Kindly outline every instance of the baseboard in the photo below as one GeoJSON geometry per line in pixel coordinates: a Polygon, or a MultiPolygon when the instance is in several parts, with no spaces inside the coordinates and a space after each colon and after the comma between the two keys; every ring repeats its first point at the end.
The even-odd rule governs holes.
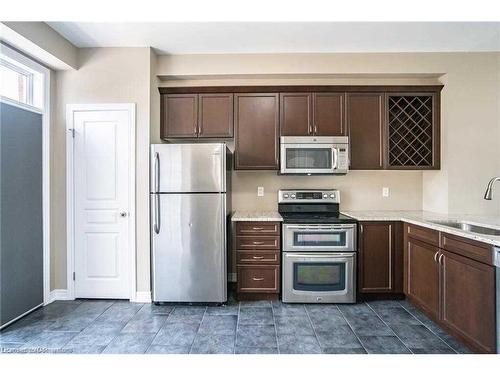
{"type": "Polygon", "coordinates": [[[132,302],[139,303],[151,303],[152,299],[151,298],[151,293],[150,291],[142,292],[138,292],[140,291],[136,292],[136,296],[135,299],[131,299],[130,301],[132,302]]]}
{"type": "Polygon", "coordinates": [[[235,273],[228,273],[228,282],[236,282],[237,280],[237,274],[235,273]]]}
{"type": "Polygon", "coordinates": [[[53,302],[57,300],[73,300],[73,298],[70,298],[69,294],[67,289],[55,289],[49,292],[49,300],[47,303],[47,304],[53,302]]]}

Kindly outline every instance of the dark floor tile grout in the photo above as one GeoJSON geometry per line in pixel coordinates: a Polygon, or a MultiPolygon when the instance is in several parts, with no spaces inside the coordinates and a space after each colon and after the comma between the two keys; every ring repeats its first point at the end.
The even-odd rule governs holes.
{"type": "Polygon", "coordinates": [[[238,302],[238,309],[237,320],[235,336],[235,341],[233,350],[233,354],[236,354],[237,342],[238,336],[239,322],[240,318],[240,314],[241,302],[238,302]]]}
{"type": "Polygon", "coordinates": [[[276,322],[276,318],[274,312],[274,306],[271,301],[271,306],[273,319],[273,323],[275,334],[277,349],[278,354],[280,354],[280,348],[278,336],[276,322]]]}
{"type": "Polygon", "coordinates": [[[158,330],[153,338],[153,339],[150,344],[147,348],[145,352],[146,354],[150,348],[153,344],[154,341],[163,327],[167,322],[168,318],[170,315],[175,309],[175,306],[168,314],[164,314],[166,315],[166,318],[159,330],[158,330]]]}
{"type": "Polygon", "coordinates": [[[415,354],[411,349],[397,334],[388,323],[384,320],[382,318],[370,304],[365,302],[365,303],[375,314],[394,334],[395,337],[408,349],[411,354],[415,354]]]}
{"type": "MultiPolygon", "coordinates": [[[[306,314],[313,330],[314,334],[321,352],[323,352],[323,347],[322,347],[318,337],[317,334],[316,330],[312,321],[310,317],[309,312],[306,306],[304,304],[304,308],[306,312],[306,314]]],[[[337,305],[337,310],[339,310],[337,305]]]]}
{"type": "Polygon", "coordinates": [[[368,355],[368,351],[361,340],[360,339],[344,314],[341,309],[337,306],[337,308],[345,321],[357,339],[362,347],[368,355]]]}
{"type": "Polygon", "coordinates": [[[458,351],[457,351],[453,348],[438,334],[431,329],[429,327],[410,311],[405,308],[400,302],[399,305],[413,317],[418,321],[428,330],[435,336],[440,340],[452,350],[457,354],[459,354],[458,351]]]}
{"type": "Polygon", "coordinates": [[[207,311],[207,307],[205,305],[205,309],[201,320],[199,324],[198,329],[195,335],[194,336],[193,340],[190,347],[189,354],[193,354],[192,353],[193,346],[197,336],[198,336],[199,332],[207,311]]]}

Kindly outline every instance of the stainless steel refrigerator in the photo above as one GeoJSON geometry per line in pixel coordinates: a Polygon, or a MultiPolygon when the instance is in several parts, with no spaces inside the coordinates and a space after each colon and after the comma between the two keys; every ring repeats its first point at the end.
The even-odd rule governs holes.
{"type": "Polygon", "coordinates": [[[152,277],[153,302],[212,302],[221,303],[227,301],[227,220],[230,209],[230,165],[231,155],[224,143],[185,144],[159,144],[151,146],[151,185],[150,204],[151,209],[152,277]]]}

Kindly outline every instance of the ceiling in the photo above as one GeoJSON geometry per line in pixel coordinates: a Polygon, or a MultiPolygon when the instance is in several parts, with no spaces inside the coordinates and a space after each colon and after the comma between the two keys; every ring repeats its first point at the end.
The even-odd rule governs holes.
{"type": "Polygon", "coordinates": [[[192,22],[182,23],[101,23],[79,22],[48,22],[49,25],[77,47],[142,47],[151,46],[160,54],[215,54],[248,53],[318,53],[341,52],[463,52],[500,51],[500,23],[446,22],[391,23],[387,22],[328,22],[266,23],[262,22],[250,23],[196,23],[192,22]]]}

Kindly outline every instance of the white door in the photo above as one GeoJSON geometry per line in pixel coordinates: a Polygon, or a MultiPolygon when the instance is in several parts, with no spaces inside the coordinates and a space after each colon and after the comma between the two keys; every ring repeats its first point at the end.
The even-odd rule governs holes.
{"type": "Polygon", "coordinates": [[[130,220],[130,200],[131,118],[129,110],[90,110],[73,111],[74,136],[73,140],[74,212],[74,281],[75,298],[131,298],[130,281],[132,271],[129,238],[131,229],[130,220]]]}

